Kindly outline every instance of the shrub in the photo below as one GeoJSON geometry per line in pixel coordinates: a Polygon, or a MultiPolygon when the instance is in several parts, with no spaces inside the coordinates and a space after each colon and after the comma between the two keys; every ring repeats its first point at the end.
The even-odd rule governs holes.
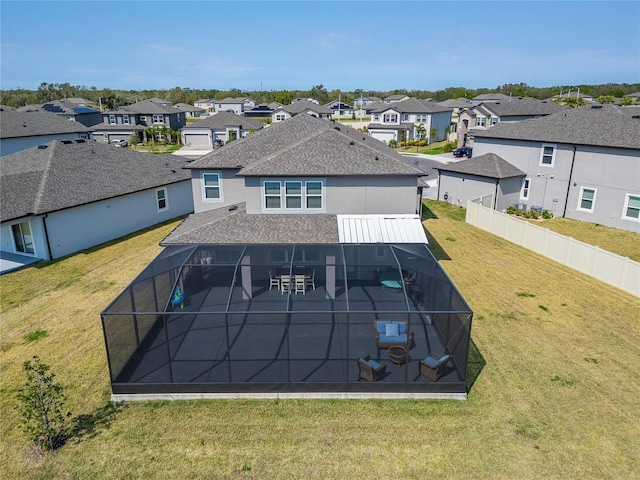
{"type": "Polygon", "coordinates": [[[542,218],[545,219],[549,219],[553,218],[553,214],[548,210],[543,210],[542,213],[542,218]]]}

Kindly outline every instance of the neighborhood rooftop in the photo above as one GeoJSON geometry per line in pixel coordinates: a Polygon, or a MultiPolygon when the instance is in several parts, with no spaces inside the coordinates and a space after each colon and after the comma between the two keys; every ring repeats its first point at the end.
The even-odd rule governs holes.
{"type": "Polygon", "coordinates": [[[527,174],[511,164],[497,155],[492,153],[488,153],[477,157],[470,158],[451,164],[436,168],[436,170],[462,173],[490,178],[499,179],[524,176],[527,174]]]}
{"type": "Polygon", "coordinates": [[[3,107],[0,111],[0,121],[1,125],[0,134],[0,138],[4,139],[59,134],[84,133],[88,133],[94,130],[77,122],[71,122],[53,113],[45,112],[19,112],[12,109],[7,109],[3,107]]]}

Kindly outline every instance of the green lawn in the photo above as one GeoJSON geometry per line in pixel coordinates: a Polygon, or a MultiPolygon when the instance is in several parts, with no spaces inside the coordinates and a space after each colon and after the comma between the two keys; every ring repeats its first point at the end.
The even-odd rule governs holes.
{"type": "Polygon", "coordinates": [[[175,221],[117,242],[46,265],[0,276],[0,327],[1,421],[0,479],[255,479],[458,478],[481,479],[631,479],[640,473],[640,299],[465,224],[463,209],[436,202],[428,202],[425,223],[432,250],[474,311],[472,359],[468,401],[305,400],[152,402],[108,406],[109,384],[99,313],[160,250],[158,242],[177,225],[175,221]],[[68,444],[54,454],[42,454],[31,447],[20,429],[15,406],[15,391],[23,382],[21,363],[36,354],[49,364],[66,390],[75,428],[68,444]]]}

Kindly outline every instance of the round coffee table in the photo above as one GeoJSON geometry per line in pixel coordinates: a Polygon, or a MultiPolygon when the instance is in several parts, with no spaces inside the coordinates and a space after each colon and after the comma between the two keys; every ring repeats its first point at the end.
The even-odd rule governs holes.
{"type": "Polygon", "coordinates": [[[399,365],[406,361],[408,356],[407,349],[403,346],[395,345],[388,348],[388,353],[390,361],[399,365]]]}

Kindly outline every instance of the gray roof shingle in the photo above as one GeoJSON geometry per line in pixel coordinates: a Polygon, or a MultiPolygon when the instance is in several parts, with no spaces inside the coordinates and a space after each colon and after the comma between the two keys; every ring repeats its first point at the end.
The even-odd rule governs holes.
{"type": "Polygon", "coordinates": [[[295,214],[291,215],[255,214],[246,214],[245,203],[237,204],[237,210],[231,210],[223,208],[192,214],[187,218],[162,241],[160,245],[207,244],[289,244],[293,243],[306,244],[339,243],[337,216],[330,214],[295,214]]]}
{"type": "Polygon", "coordinates": [[[380,113],[387,110],[392,109],[400,113],[437,113],[451,111],[451,107],[443,106],[436,102],[431,102],[413,98],[408,99],[403,101],[386,104],[387,103],[379,104],[375,104],[375,108],[369,108],[374,106],[374,103],[366,107],[367,111],[371,111],[373,113],[380,113]]]}
{"type": "Polygon", "coordinates": [[[436,167],[437,170],[442,171],[454,172],[496,179],[500,179],[523,176],[527,174],[497,155],[492,153],[488,153],[477,157],[467,159],[440,167],[436,167]]]}
{"type": "Polygon", "coordinates": [[[545,101],[529,98],[513,98],[508,100],[504,101],[482,103],[476,108],[481,107],[490,112],[500,117],[509,116],[517,116],[548,115],[569,109],[570,107],[549,101],[545,101]]]}
{"type": "Polygon", "coordinates": [[[162,186],[190,179],[190,172],[183,168],[187,159],[171,155],[159,156],[94,142],[68,142],[54,141],[46,144],[46,148],[36,147],[0,157],[0,201],[0,220],[4,221],[32,214],[42,214],[162,186]]]}
{"type": "Polygon", "coordinates": [[[78,122],[73,122],[65,119],[56,114],[47,112],[27,112],[23,113],[12,110],[1,109],[0,112],[0,138],[4,139],[48,135],[87,133],[92,132],[94,129],[85,126],[78,122]]]}
{"type": "Polygon", "coordinates": [[[264,123],[257,121],[229,112],[222,111],[184,127],[183,130],[208,128],[211,129],[223,129],[228,126],[238,126],[245,130],[258,130],[264,127],[264,123]]]}
{"type": "Polygon", "coordinates": [[[303,114],[291,118],[263,129],[243,139],[229,143],[223,148],[215,150],[190,164],[187,168],[202,169],[240,169],[239,175],[266,176],[331,176],[348,175],[353,176],[406,175],[419,177],[425,173],[407,163],[403,157],[385,144],[367,135],[333,121],[320,119],[303,114]]]}
{"type": "Polygon", "coordinates": [[[622,107],[610,105],[587,106],[570,109],[543,117],[510,124],[499,123],[486,131],[473,133],[476,138],[494,138],[583,145],[625,148],[632,149],[640,149],[640,111],[633,107],[622,107]]]}

